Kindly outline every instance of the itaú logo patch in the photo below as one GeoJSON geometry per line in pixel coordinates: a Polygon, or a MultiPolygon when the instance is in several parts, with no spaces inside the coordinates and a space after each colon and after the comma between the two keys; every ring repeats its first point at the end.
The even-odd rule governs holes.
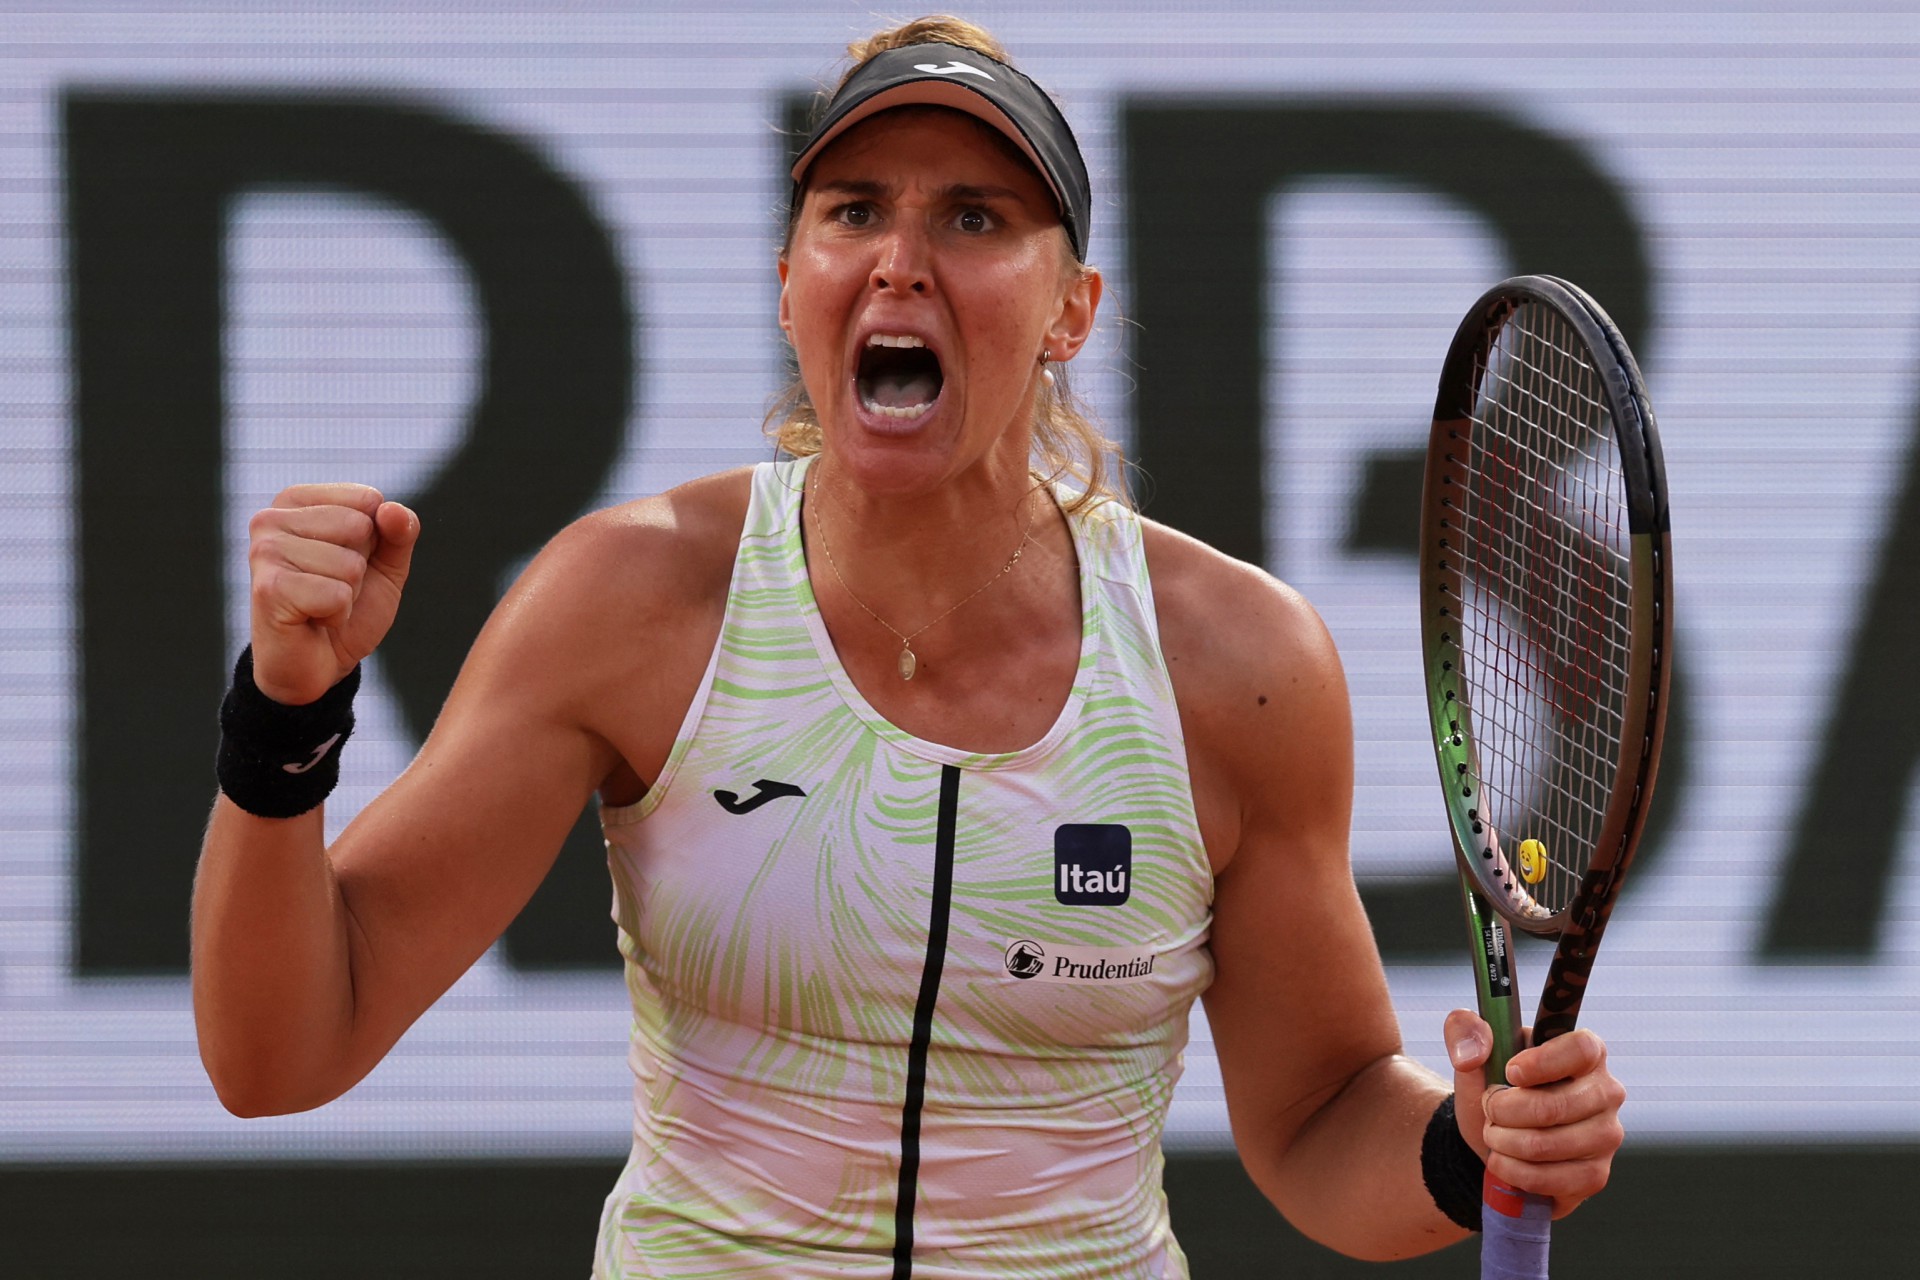
{"type": "Polygon", "coordinates": [[[1055,894],[1058,902],[1069,905],[1119,906],[1129,900],[1131,884],[1131,833],[1129,827],[1119,824],[1063,824],[1055,830],[1055,894]]]}
{"type": "Polygon", "coordinates": [[[1158,954],[1149,946],[1085,946],[1041,943],[1032,939],[1023,938],[1011,941],[1004,950],[1007,972],[1018,979],[1061,984],[1103,986],[1147,981],[1154,975],[1158,954]]]}

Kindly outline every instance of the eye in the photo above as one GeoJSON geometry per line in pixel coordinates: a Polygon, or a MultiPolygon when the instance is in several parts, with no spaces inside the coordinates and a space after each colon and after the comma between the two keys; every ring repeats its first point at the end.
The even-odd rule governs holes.
{"type": "Polygon", "coordinates": [[[874,215],[872,207],[865,202],[850,202],[839,206],[831,211],[831,219],[849,227],[865,227],[871,225],[874,215]]]}
{"type": "Polygon", "coordinates": [[[993,218],[986,210],[976,207],[962,210],[956,217],[955,224],[962,231],[971,234],[982,234],[991,230],[995,225],[993,218]]]}

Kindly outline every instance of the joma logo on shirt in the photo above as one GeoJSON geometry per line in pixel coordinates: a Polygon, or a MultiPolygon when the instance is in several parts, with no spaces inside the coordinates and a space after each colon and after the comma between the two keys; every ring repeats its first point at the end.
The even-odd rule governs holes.
{"type": "Polygon", "coordinates": [[[1063,824],[1056,829],[1054,890],[1057,902],[1069,905],[1097,905],[1110,906],[1124,904],[1130,896],[1131,864],[1131,831],[1123,824],[1063,824]]]}
{"type": "Polygon", "coordinates": [[[775,799],[792,796],[804,797],[806,793],[797,785],[773,780],[761,779],[755,781],[756,792],[743,800],[733,790],[717,790],[712,793],[719,804],[731,814],[746,814],[775,799]]]}

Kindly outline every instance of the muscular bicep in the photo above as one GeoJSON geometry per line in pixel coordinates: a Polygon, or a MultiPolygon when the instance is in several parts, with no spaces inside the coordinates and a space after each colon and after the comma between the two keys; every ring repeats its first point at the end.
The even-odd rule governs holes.
{"type": "Polygon", "coordinates": [[[492,944],[533,894],[598,782],[619,764],[619,755],[582,710],[595,698],[596,659],[589,650],[605,640],[594,617],[566,598],[580,589],[564,580],[579,569],[562,554],[558,563],[534,566],[497,610],[474,646],[427,741],[404,773],[348,826],[329,852],[348,917],[354,979],[354,1055],[370,1065],[492,944]]]}
{"type": "Polygon", "coordinates": [[[1358,1074],[1399,1048],[1398,1027],[1373,939],[1347,860],[1353,784],[1351,718],[1345,681],[1331,638],[1307,602],[1264,574],[1187,545],[1170,544],[1155,572],[1156,598],[1164,598],[1162,632],[1180,699],[1203,824],[1217,871],[1212,941],[1217,976],[1205,999],[1238,1146],[1254,1178],[1284,1210],[1289,1196],[1288,1152],[1303,1127],[1358,1074]]]}
{"type": "Polygon", "coordinates": [[[603,751],[577,726],[560,725],[540,715],[515,716],[512,702],[487,703],[486,685],[476,685],[472,706],[450,701],[429,741],[403,775],[355,819],[334,847],[336,875],[355,935],[356,1021],[387,1045],[496,940],[538,887],[592,791],[596,769],[608,767],[603,751]]]}
{"type": "Polygon", "coordinates": [[[1212,941],[1217,976],[1205,999],[1237,1144],[1256,1182],[1285,1210],[1291,1186],[1285,1157],[1303,1126],[1364,1069],[1399,1050],[1398,1027],[1371,932],[1346,865],[1344,837],[1325,832],[1327,844],[1314,848],[1314,837],[1302,830],[1298,837],[1250,830],[1232,865],[1218,880],[1212,941]]]}

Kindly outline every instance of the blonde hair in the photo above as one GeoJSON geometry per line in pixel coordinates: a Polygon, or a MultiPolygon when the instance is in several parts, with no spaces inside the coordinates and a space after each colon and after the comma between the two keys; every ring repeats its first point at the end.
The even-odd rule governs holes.
{"type": "MultiPolygon", "coordinates": [[[[1090,406],[1072,391],[1065,366],[1053,365],[1051,385],[1043,381],[1037,396],[1031,441],[1037,475],[1050,482],[1065,479],[1071,492],[1062,496],[1066,510],[1076,512],[1104,501],[1128,502],[1118,478],[1126,462],[1119,446],[1094,423],[1090,406]]],[[[840,78],[835,93],[867,60],[894,49],[924,43],[944,43],[972,50],[1007,65],[1013,65],[1003,45],[982,27],[951,15],[931,15],[885,30],[848,45],[850,64],[840,78]]],[[[781,451],[798,458],[820,453],[823,441],[817,414],[796,368],[768,411],[764,428],[781,451]]],[[[1075,257],[1062,227],[1062,255],[1072,272],[1089,275],[1089,268],[1075,257]]],[[[821,110],[832,95],[822,94],[821,110]]]]}

